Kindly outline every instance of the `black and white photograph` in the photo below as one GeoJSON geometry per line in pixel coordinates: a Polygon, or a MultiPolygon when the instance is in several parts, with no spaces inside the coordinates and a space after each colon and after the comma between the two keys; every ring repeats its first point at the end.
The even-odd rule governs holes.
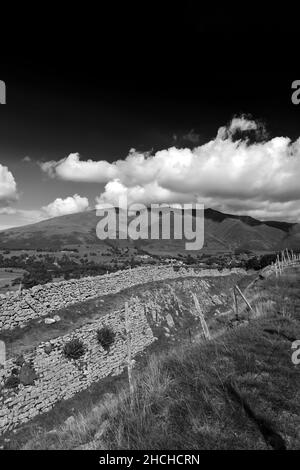
{"type": "Polygon", "coordinates": [[[144,465],[202,465],[205,451],[226,451],[225,456],[238,451],[288,451],[300,449],[300,75],[297,71],[299,18],[294,8],[271,5],[265,10],[251,2],[237,6],[187,0],[183,2],[113,2],[96,5],[69,4],[68,9],[42,3],[33,11],[17,7],[13,15],[2,16],[0,67],[0,452],[4,455],[30,456],[32,464],[48,450],[49,459],[63,451],[92,469],[107,465],[134,469],[144,465]]]}

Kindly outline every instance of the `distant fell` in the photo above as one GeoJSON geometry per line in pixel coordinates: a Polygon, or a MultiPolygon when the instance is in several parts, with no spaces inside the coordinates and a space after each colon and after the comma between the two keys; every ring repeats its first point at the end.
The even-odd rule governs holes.
{"type": "MultiPolygon", "coordinates": [[[[242,249],[256,251],[270,251],[286,248],[300,249],[300,225],[291,223],[276,221],[261,221],[248,216],[227,214],[207,207],[204,212],[205,220],[205,238],[203,250],[211,253],[231,251],[235,249],[242,249]]],[[[56,249],[74,245],[96,245],[100,251],[107,249],[107,244],[111,245],[111,240],[98,240],[96,233],[96,227],[100,219],[96,214],[95,210],[75,214],[67,215],[45,220],[37,223],[0,231],[0,249],[56,249]]],[[[123,246],[136,244],[146,250],[160,253],[166,252],[170,254],[180,252],[184,249],[185,240],[176,240],[171,235],[170,240],[113,240],[114,244],[123,246]]],[[[195,216],[195,211],[191,211],[191,215],[195,216]]],[[[182,209],[176,211],[182,214],[182,209]]]]}

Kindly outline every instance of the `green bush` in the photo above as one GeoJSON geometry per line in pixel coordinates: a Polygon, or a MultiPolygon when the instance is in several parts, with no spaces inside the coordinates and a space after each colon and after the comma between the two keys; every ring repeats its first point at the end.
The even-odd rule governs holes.
{"type": "Polygon", "coordinates": [[[105,350],[108,350],[113,343],[115,338],[115,334],[111,328],[105,326],[97,331],[97,337],[98,341],[105,350]]]}
{"type": "Polygon", "coordinates": [[[66,343],[63,349],[64,355],[69,359],[77,359],[81,357],[85,352],[85,348],[83,343],[81,340],[77,339],[73,339],[66,343]]]}

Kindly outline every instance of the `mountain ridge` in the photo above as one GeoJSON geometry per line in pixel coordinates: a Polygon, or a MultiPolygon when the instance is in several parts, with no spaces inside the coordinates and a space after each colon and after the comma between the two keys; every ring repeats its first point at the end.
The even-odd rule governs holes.
{"type": "MultiPolygon", "coordinates": [[[[213,251],[223,251],[235,249],[247,249],[261,251],[277,250],[283,248],[300,248],[300,224],[276,221],[262,221],[248,216],[228,214],[207,207],[204,211],[205,223],[205,239],[204,250],[213,251]]],[[[30,249],[50,247],[55,248],[71,245],[96,244],[100,247],[107,244],[105,240],[99,240],[96,235],[96,227],[101,218],[96,215],[96,210],[60,216],[23,226],[6,229],[0,232],[0,249],[30,249]]],[[[168,245],[175,250],[181,250],[185,240],[169,239],[171,240],[138,240],[139,245],[150,248],[168,245]]],[[[132,243],[132,240],[122,240],[122,244],[132,243]]],[[[195,216],[194,208],[190,213],[195,216]]],[[[183,209],[177,209],[180,213],[183,209]]],[[[113,242],[118,243],[118,239],[113,242]]]]}

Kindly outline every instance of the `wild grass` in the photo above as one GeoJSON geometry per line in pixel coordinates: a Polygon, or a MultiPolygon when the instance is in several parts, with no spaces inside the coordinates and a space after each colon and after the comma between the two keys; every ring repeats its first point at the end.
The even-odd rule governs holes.
{"type": "MultiPolygon", "coordinates": [[[[282,411],[289,413],[290,419],[295,420],[292,416],[297,410],[297,380],[299,373],[290,362],[290,345],[281,338],[270,338],[262,333],[265,323],[259,326],[245,328],[205,346],[181,347],[152,359],[157,364],[148,368],[143,377],[138,378],[132,407],[124,400],[117,409],[117,413],[109,417],[109,427],[100,444],[102,448],[133,449],[257,449],[267,447],[257,427],[247,417],[239,404],[232,402],[227,392],[227,385],[232,382],[257,413],[272,421],[275,429],[284,433],[280,423],[282,411]]],[[[290,436],[285,435],[286,440],[296,445],[296,425],[290,436]]]]}
{"type": "Polygon", "coordinates": [[[279,326],[275,319],[271,322],[264,320],[254,327],[241,328],[237,331],[226,335],[226,337],[205,345],[185,345],[177,347],[168,353],[164,353],[151,357],[145,371],[136,377],[132,403],[129,395],[125,389],[118,396],[111,396],[85,415],[79,414],[74,416],[74,421],[60,427],[53,432],[33,437],[24,448],[45,449],[71,449],[92,441],[93,448],[107,449],[263,449],[268,447],[255,424],[245,414],[239,403],[233,402],[227,392],[227,384],[233,383],[255,412],[271,422],[275,430],[280,433],[290,449],[299,447],[297,428],[299,424],[299,394],[298,387],[300,376],[299,370],[291,363],[291,353],[289,341],[280,336],[264,334],[264,328],[271,326],[281,331],[290,326],[290,320],[284,325],[279,326]]]}

